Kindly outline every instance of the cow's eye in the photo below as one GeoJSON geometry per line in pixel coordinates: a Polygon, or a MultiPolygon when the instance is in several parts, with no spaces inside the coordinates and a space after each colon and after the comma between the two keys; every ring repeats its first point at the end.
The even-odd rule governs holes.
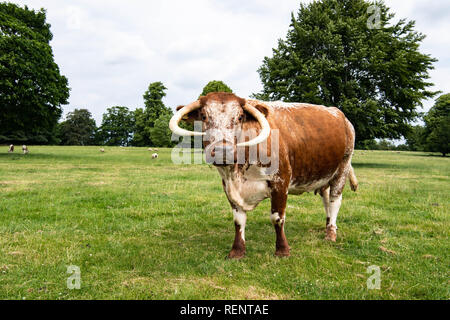
{"type": "Polygon", "coordinates": [[[241,121],[243,120],[243,115],[241,115],[238,120],[241,121]]]}
{"type": "Polygon", "coordinates": [[[205,121],[206,119],[206,115],[202,115],[202,120],[205,121]]]}

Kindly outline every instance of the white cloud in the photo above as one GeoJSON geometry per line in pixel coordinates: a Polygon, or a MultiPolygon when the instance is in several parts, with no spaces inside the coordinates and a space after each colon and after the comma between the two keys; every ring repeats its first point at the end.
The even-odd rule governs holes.
{"type": "MultiPolygon", "coordinates": [[[[172,107],[189,102],[197,98],[203,87],[209,80],[223,80],[239,95],[245,97],[260,90],[261,86],[257,70],[265,56],[270,56],[278,39],[284,37],[289,27],[291,12],[297,13],[300,1],[288,0],[231,0],[223,1],[193,0],[189,1],[177,0],[130,1],[106,0],[15,0],[19,4],[25,4],[36,9],[43,7],[47,9],[47,18],[54,36],[52,44],[56,61],[59,65],[62,73],[68,77],[71,88],[70,105],[64,107],[66,113],[76,108],[84,107],[90,109],[98,123],[106,108],[115,105],[124,105],[133,109],[143,104],[142,96],[150,82],[161,81],[168,87],[165,103],[172,107]]],[[[449,54],[450,38],[445,36],[450,28],[449,5],[437,0],[428,0],[425,5],[421,0],[400,1],[396,0],[386,0],[386,4],[397,13],[396,19],[404,17],[418,21],[416,29],[428,35],[423,44],[422,49],[440,60],[431,74],[437,89],[450,93],[449,70],[449,54]]]]}

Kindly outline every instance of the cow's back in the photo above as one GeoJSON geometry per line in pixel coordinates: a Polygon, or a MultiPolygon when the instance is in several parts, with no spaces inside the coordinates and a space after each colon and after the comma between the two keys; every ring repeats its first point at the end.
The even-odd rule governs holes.
{"type": "Polygon", "coordinates": [[[278,129],[280,142],[280,157],[288,161],[292,174],[291,183],[298,186],[309,185],[331,178],[347,155],[353,151],[353,137],[349,137],[349,123],[344,114],[336,108],[306,104],[289,104],[273,102],[267,104],[272,108],[268,119],[272,130],[278,129]]]}

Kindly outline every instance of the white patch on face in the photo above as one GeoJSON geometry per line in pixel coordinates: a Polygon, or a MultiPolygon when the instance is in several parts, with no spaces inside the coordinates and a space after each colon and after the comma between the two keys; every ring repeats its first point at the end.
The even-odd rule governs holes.
{"type": "Polygon", "coordinates": [[[234,221],[236,224],[240,226],[241,238],[242,236],[243,241],[245,241],[245,231],[246,221],[247,217],[245,212],[241,210],[237,209],[233,209],[233,213],[234,221]]]}
{"type": "Polygon", "coordinates": [[[237,128],[236,125],[241,114],[242,108],[237,101],[231,101],[225,104],[215,101],[209,101],[204,109],[208,117],[208,129],[210,133],[211,137],[210,142],[219,141],[217,140],[223,139],[234,143],[235,132],[241,128],[237,128]]]}
{"type": "Polygon", "coordinates": [[[281,219],[278,212],[275,212],[271,214],[270,217],[271,222],[274,226],[277,225],[280,227],[281,227],[283,222],[284,222],[284,219],[281,219]]]}

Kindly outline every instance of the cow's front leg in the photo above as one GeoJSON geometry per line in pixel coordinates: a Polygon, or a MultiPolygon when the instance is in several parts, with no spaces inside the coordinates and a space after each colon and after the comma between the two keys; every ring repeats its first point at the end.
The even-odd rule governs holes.
{"type": "Polygon", "coordinates": [[[239,259],[245,256],[245,250],[246,252],[245,243],[245,234],[246,216],[246,212],[239,208],[233,208],[233,216],[235,228],[235,237],[233,245],[231,250],[229,254],[228,253],[228,258],[233,259],[239,259]]]}
{"type": "Polygon", "coordinates": [[[281,257],[290,256],[290,248],[287,241],[284,231],[285,217],[285,213],[287,198],[287,188],[285,191],[284,189],[281,191],[272,191],[271,200],[271,221],[275,228],[276,234],[276,250],[275,255],[281,257]]]}

